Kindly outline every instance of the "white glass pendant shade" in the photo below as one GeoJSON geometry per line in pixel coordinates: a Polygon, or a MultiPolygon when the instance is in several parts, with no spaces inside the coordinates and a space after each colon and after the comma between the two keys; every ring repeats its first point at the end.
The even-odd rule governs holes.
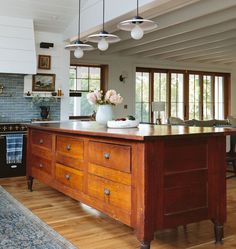
{"type": "Polygon", "coordinates": [[[74,52],[74,56],[77,58],[82,58],[84,54],[83,50],[82,49],[78,47],[79,48],[76,48],[74,52]]]}
{"type": "Polygon", "coordinates": [[[131,37],[136,40],[138,40],[142,38],[144,34],[144,32],[141,27],[137,24],[135,26],[131,31],[131,37]]]}
{"type": "Polygon", "coordinates": [[[105,31],[103,31],[98,34],[94,34],[87,37],[87,40],[91,42],[98,43],[98,49],[102,51],[104,51],[108,49],[110,43],[115,43],[120,41],[120,38],[117,36],[109,33],[105,31]]]}
{"type": "Polygon", "coordinates": [[[109,45],[109,43],[105,40],[107,39],[103,38],[98,42],[98,49],[102,51],[104,51],[108,49],[109,45]]]}
{"type": "Polygon", "coordinates": [[[117,27],[122,30],[127,31],[131,31],[131,37],[134,39],[141,39],[144,33],[144,31],[149,31],[154,29],[158,27],[157,23],[151,20],[145,19],[139,16],[135,16],[135,17],[129,20],[126,20],[118,24],[117,27]]]}

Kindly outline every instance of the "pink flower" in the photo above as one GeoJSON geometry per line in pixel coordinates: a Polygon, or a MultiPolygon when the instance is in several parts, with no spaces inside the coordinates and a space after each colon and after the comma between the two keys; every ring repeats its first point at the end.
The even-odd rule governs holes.
{"type": "Polygon", "coordinates": [[[104,96],[102,91],[100,90],[96,90],[93,92],[91,92],[87,94],[87,99],[89,103],[93,105],[98,104],[109,104],[116,105],[122,103],[123,99],[115,90],[108,90],[104,96]]]}

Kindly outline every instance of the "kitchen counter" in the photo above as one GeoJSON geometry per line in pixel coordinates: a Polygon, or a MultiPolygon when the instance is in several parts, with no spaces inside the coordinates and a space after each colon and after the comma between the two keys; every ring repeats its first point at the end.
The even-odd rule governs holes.
{"type": "Polygon", "coordinates": [[[236,132],[236,129],[222,128],[190,127],[140,124],[138,128],[120,129],[110,129],[93,122],[67,121],[58,123],[34,124],[29,125],[27,177],[28,176],[28,189],[32,190],[33,177],[73,198],[82,202],[134,228],[136,236],[140,241],[140,249],[149,249],[155,230],[170,228],[208,219],[213,220],[216,242],[221,242],[223,235],[223,225],[226,219],[226,188],[225,173],[226,169],[225,158],[225,136],[236,132]]]}

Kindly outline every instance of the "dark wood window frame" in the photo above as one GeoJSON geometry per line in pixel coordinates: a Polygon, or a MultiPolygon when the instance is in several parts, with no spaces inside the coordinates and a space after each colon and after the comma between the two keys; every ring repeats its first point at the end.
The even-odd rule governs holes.
{"type": "MultiPolygon", "coordinates": [[[[170,117],[171,109],[171,102],[170,104],[171,98],[171,73],[182,73],[184,76],[184,93],[183,97],[184,105],[184,119],[189,119],[189,74],[197,74],[200,76],[201,96],[202,99],[203,95],[203,76],[206,75],[212,76],[213,84],[213,88],[212,92],[213,96],[213,114],[215,118],[214,107],[214,90],[215,76],[219,76],[224,78],[224,118],[227,118],[230,112],[230,104],[231,102],[230,97],[231,81],[230,83],[231,77],[230,73],[212,72],[207,71],[185,70],[167,69],[151,68],[137,67],[136,72],[149,72],[149,90],[150,88],[149,100],[150,106],[153,101],[154,97],[154,91],[153,93],[154,85],[154,76],[153,78],[154,73],[167,73],[167,99],[168,97],[167,105],[167,109],[166,111],[167,117],[170,117]]],[[[153,122],[153,114],[150,107],[149,110],[150,122],[153,122]]],[[[201,115],[200,119],[203,119],[203,101],[201,101],[201,115]]]]}

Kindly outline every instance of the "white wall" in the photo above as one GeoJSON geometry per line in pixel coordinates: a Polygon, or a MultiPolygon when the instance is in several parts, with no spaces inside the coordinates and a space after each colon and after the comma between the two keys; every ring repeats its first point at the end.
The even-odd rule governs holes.
{"type": "Polygon", "coordinates": [[[230,67],[232,68],[231,70],[232,74],[231,72],[231,114],[234,116],[236,116],[236,63],[230,67]]]}
{"type": "Polygon", "coordinates": [[[196,64],[174,63],[154,60],[141,58],[125,57],[116,56],[94,55],[89,55],[89,51],[83,58],[79,60],[74,58],[71,59],[71,63],[76,64],[105,64],[109,65],[109,70],[108,89],[114,89],[118,91],[124,99],[124,102],[114,108],[114,112],[116,117],[124,117],[130,114],[133,115],[135,114],[135,77],[136,67],[148,67],[159,68],[180,69],[195,70],[204,71],[227,72],[232,73],[232,82],[231,101],[231,105],[232,113],[236,112],[236,70],[233,71],[231,67],[227,66],[200,64],[196,64]],[[119,76],[124,72],[128,74],[127,80],[123,83],[119,81],[119,76]],[[124,105],[128,104],[128,109],[124,109],[124,105]]]}
{"type": "MultiPolygon", "coordinates": [[[[69,52],[64,49],[65,43],[64,45],[63,39],[61,34],[52,33],[44,32],[35,32],[36,48],[37,60],[39,55],[51,55],[51,70],[46,70],[38,69],[36,73],[41,73],[56,74],[55,91],[61,88],[64,95],[61,100],[61,120],[65,120],[68,119],[69,107],[68,99],[69,93],[69,71],[70,59],[69,52]],[[40,42],[45,42],[54,43],[54,47],[47,49],[40,48],[40,42]]],[[[32,92],[32,75],[25,75],[24,93],[26,93],[29,91],[32,92]]]]}
{"type": "Polygon", "coordinates": [[[32,73],[32,74],[36,72],[36,63],[35,44],[34,35],[33,20],[27,19],[22,19],[6,17],[0,16],[0,73],[22,73],[20,74],[32,73]]]}

